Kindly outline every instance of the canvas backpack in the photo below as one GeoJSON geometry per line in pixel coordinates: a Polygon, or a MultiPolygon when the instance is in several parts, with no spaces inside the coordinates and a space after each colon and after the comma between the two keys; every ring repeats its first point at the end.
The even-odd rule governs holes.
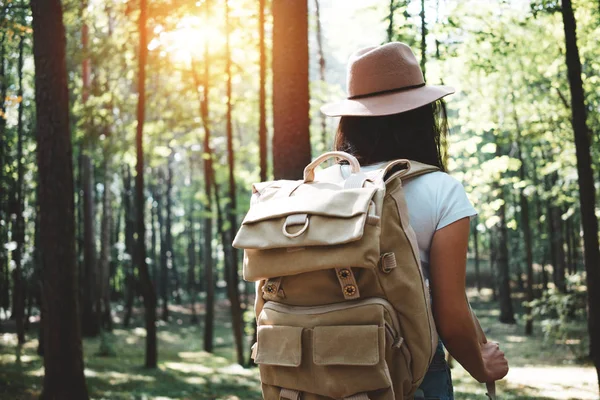
{"type": "Polygon", "coordinates": [[[322,154],[305,168],[303,180],[281,180],[255,184],[250,208],[234,241],[234,247],[244,249],[244,279],[258,283],[255,310],[257,318],[257,342],[253,348],[253,358],[259,366],[264,400],[314,400],[334,399],[345,400],[391,400],[412,399],[426,372],[436,349],[438,338],[431,313],[429,291],[421,269],[416,235],[410,226],[402,182],[438,168],[408,160],[396,160],[375,171],[362,172],[355,157],[342,151],[322,154]],[[315,168],[330,157],[338,157],[349,162],[350,176],[339,163],[315,174],[315,168]]]}

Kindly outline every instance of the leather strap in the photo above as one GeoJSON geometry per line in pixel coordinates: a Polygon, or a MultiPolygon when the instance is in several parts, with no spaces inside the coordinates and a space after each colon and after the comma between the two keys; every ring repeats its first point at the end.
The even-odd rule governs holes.
{"type": "Polygon", "coordinates": [[[360,295],[357,283],[354,275],[350,267],[345,267],[341,268],[336,268],[336,274],[342,290],[343,295],[346,300],[350,300],[359,299],[360,295]]]}
{"type": "Polygon", "coordinates": [[[290,389],[282,388],[281,387],[280,395],[279,399],[281,400],[285,399],[286,400],[300,400],[300,396],[301,394],[299,391],[290,389]]]}

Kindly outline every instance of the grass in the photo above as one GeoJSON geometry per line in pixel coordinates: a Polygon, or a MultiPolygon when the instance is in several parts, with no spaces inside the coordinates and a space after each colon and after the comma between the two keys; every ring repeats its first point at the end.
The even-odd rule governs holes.
{"type": "MultiPolygon", "coordinates": [[[[202,352],[202,327],[189,325],[189,310],[179,306],[171,306],[171,319],[169,323],[160,323],[158,329],[159,366],[155,371],[142,368],[144,357],[144,333],[141,316],[138,312],[130,330],[119,328],[107,335],[108,345],[118,357],[102,357],[97,355],[100,347],[100,338],[84,339],[85,373],[91,397],[95,399],[130,399],[143,400],[191,399],[256,400],[261,399],[258,371],[254,369],[245,369],[236,364],[226,303],[220,302],[218,307],[215,337],[215,350],[213,354],[202,352]]],[[[498,323],[496,305],[485,297],[470,296],[473,300],[473,306],[491,340],[499,341],[510,362],[511,370],[507,378],[498,383],[498,392],[503,400],[552,399],[599,399],[595,370],[591,365],[580,362],[581,347],[585,345],[585,327],[580,328],[581,339],[562,343],[544,341],[538,323],[534,337],[523,336],[523,324],[505,325],[498,323]]],[[[37,330],[31,330],[17,360],[16,334],[12,333],[0,334],[0,399],[34,399],[40,394],[43,371],[42,360],[37,355],[37,330]]],[[[452,372],[457,399],[484,399],[485,387],[474,380],[455,362],[452,372]]],[[[4,320],[3,329],[10,328],[4,320]]]]}

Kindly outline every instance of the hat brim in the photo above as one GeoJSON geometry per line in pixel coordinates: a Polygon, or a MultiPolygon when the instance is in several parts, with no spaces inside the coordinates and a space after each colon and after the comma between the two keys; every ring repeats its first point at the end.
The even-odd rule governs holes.
{"type": "Polygon", "coordinates": [[[385,93],[371,96],[353,99],[347,99],[340,101],[323,105],[320,109],[322,113],[330,117],[341,116],[382,116],[400,113],[412,110],[431,103],[455,92],[454,88],[448,86],[434,85],[426,86],[402,91],[385,93]]]}

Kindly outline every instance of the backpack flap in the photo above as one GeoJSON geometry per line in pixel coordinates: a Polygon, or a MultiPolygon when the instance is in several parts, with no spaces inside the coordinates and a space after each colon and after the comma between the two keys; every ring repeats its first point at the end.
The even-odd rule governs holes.
{"type": "Polygon", "coordinates": [[[379,218],[376,212],[375,199],[378,189],[374,187],[347,189],[332,185],[314,182],[309,184],[298,185],[291,196],[287,194],[288,189],[285,184],[280,188],[269,187],[269,195],[264,202],[260,195],[244,219],[233,243],[234,247],[245,250],[244,269],[244,278],[251,281],[308,272],[326,268],[347,267],[346,260],[353,260],[352,267],[376,267],[379,256],[379,218]],[[278,190],[285,194],[281,196],[273,192],[278,190]]]}

